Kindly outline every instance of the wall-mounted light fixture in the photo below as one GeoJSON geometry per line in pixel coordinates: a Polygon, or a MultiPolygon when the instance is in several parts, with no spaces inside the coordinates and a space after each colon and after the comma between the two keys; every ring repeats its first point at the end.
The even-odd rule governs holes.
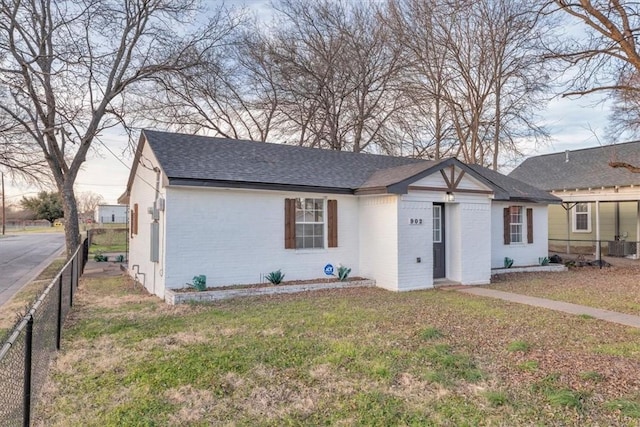
{"type": "Polygon", "coordinates": [[[445,201],[448,202],[454,202],[455,200],[455,195],[451,192],[446,192],[445,197],[445,201]]]}

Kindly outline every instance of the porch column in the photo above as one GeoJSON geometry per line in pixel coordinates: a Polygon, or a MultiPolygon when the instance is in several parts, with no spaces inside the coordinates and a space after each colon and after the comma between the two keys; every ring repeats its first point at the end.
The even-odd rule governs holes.
{"type": "Polygon", "coordinates": [[[571,237],[570,212],[569,204],[567,203],[565,207],[563,203],[564,208],[566,213],[567,237],[566,246],[566,254],[570,254],[570,241],[571,237]]]}
{"type": "Polygon", "coordinates": [[[600,252],[601,247],[600,236],[600,202],[596,200],[595,204],[596,214],[596,249],[595,258],[596,260],[600,260],[600,252]]]}
{"type": "Polygon", "coordinates": [[[640,199],[637,203],[637,209],[636,230],[636,237],[635,241],[636,241],[635,259],[640,259],[640,206],[640,199]]]}

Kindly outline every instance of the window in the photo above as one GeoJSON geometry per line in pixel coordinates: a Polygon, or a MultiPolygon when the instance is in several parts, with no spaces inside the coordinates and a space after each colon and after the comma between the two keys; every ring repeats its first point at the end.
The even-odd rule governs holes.
{"type": "Polygon", "coordinates": [[[433,243],[442,243],[442,207],[438,205],[433,205],[433,243]]]}
{"type": "Polygon", "coordinates": [[[591,207],[589,203],[578,203],[574,206],[573,215],[573,232],[580,232],[591,233],[591,207]]]}
{"type": "Polygon", "coordinates": [[[296,249],[307,249],[324,248],[324,200],[313,198],[296,198],[295,222],[296,249]]]}
{"type": "Polygon", "coordinates": [[[285,199],[284,213],[285,249],[316,249],[325,247],[325,232],[327,235],[327,245],[329,248],[338,247],[338,237],[337,200],[327,200],[320,198],[297,198],[295,199],[285,199]]]}
{"type": "Polygon", "coordinates": [[[512,206],[508,209],[510,209],[510,243],[522,243],[523,239],[522,240],[523,223],[522,206],[512,206]]]}
{"type": "MultiPolygon", "coordinates": [[[[504,244],[508,245],[512,243],[524,243],[524,230],[525,232],[524,219],[525,209],[521,206],[504,207],[504,213],[503,217],[504,225],[504,244]]],[[[533,208],[526,208],[526,243],[533,243],[533,208]]]]}

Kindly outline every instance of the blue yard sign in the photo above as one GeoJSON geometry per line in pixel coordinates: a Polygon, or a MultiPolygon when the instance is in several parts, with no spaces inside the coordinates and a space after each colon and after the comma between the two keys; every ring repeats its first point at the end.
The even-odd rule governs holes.
{"type": "Polygon", "coordinates": [[[332,264],[328,264],[324,266],[324,271],[326,275],[333,275],[334,271],[334,268],[332,264]]]}

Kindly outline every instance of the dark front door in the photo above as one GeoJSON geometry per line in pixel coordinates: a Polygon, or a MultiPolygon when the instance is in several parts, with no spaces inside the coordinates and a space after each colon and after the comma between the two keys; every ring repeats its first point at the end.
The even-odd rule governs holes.
{"type": "Polygon", "coordinates": [[[445,238],[444,233],[445,227],[444,204],[439,204],[433,203],[433,265],[434,269],[433,274],[433,278],[443,278],[446,276],[445,265],[445,238]]]}

